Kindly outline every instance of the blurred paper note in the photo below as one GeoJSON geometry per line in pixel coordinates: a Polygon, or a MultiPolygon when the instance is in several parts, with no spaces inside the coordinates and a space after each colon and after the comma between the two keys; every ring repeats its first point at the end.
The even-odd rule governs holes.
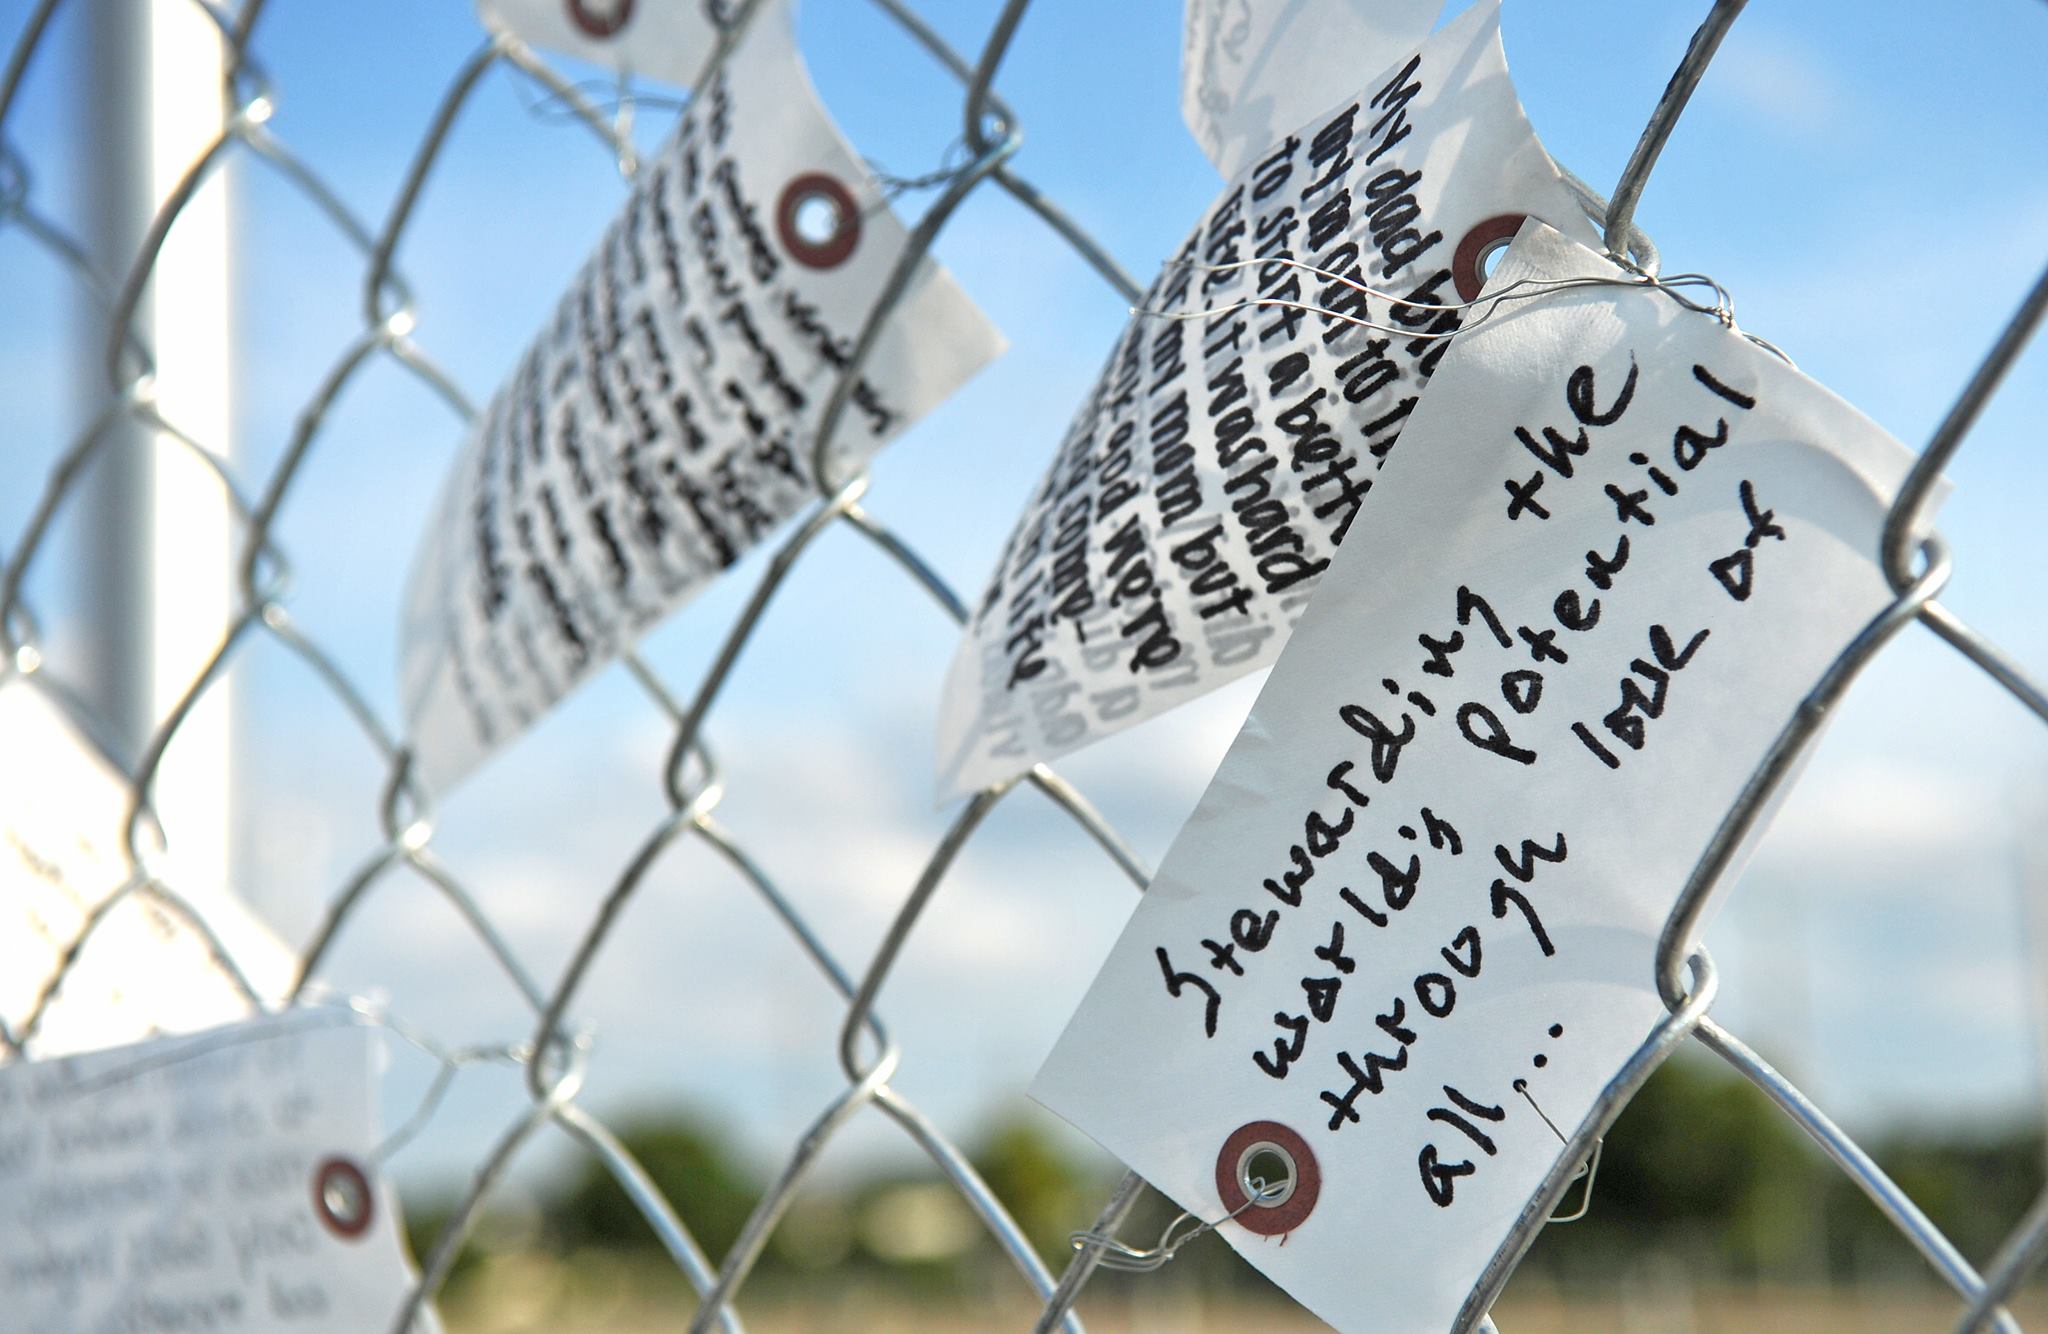
{"type": "MultiPolygon", "coordinates": [[[[1887,502],[1910,465],[1909,453],[1844,402],[1716,321],[1658,292],[1600,286],[1509,304],[1453,341],[1376,492],[1374,518],[1346,543],[1210,787],[1038,1078],[1033,1093],[1204,1220],[1236,1207],[1234,1135],[1262,1121],[1257,1141],[1296,1141],[1312,1155],[1318,1190],[1277,1228],[1258,1205],[1221,1229],[1234,1246],[1323,1318],[1347,1330],[1442,1331],[1562,1149],[1537,1109],[1568,1134],[1663,1014],[1652,969],[1659,928],[1739,790],[1830,662],[1892,599],[1876,560],[1887,502]]],[[[1617,274],[1608,261],[1533,223],[1502,262],[1494,284],[1617,274]]]]}
{"type": "Polygon", "coordinates": [[[270,1330],[347,1334],[389,1330],[413,1284],[394,1198],[377,1180],[372,1031],[295,1013],[99,1053],[0,1066],[0,1300],[7,1329],[40,1332],[270,1330]]]}
{"type": "MultiPolygon", "coordinates": [[[[402,687],[420,774],[435,789],[457,779],[819,495],[811,455],[829,397],[909,239],[870,175],[818,106],[794,46],[786,4],[769,4],[661,152],[646,161],[625,208],[460,453],[414,563],[404,630],[402,687]]],[[[853,387],[831,445],[836,477],[855,469],[1001,350],[1001,338],[938,265],[919,262],[853,387]]]]}
{"type": "Polygon", "coordinates": [[[1286,133],[1326,109],[1357,85],[1359,74],[1400,61],[1426,36],[1443,6],[1443,0],[1186,0],[1182,73],[1182,111],[1189,130],[1223,176],[1234,177],[1286,133]]]}
{"type": "MultiPolygon", "coordinates": [[[[33,680],[13,678],[0,686],[0,787],[0,1019],[18,1036],[91,919],[130,879],[123,847],[129,786],[33,680]]],[[[104,913],[41,1015],[27,1050],[45,1056],[130,1042],[160,1033],[188,1031],[247,1015],[250,1005],[202,934],[146,891],[129,891],[104,913]]],[[[261,995],[280,995],[294,976],[291,953],[236,899],[214,887],[177,884],[177,893],[205,922],[261,995]]]]}
{"type": "Polygon", "coordinates": [[[1483,0],[1327,117],[1291,133],[1225,191],[1142,301],[1149,312],[1219,312],[1184,320],[1138,317],[1129,324],[1018,523],[950,668],[938,732],[941,795],[961,795],[1160,713],[1273,661],[1340,541],[1375,524],[1374,480],[1447,344],[1436,337],[1457,327],[1457,313],[1438,309],[1477,293],[1485,240],[1506,241],[1526,213],[1591,241],[1595,235],[1520,111],[1499,44],[1497,4],[1483,0]],[[1299,261],[1416,303],[1399,306],[1283,262],[1299,261]],[[1188,267],[1259,262],[1219,272],[1188,267]]]}
{"type": "Polygon", "coordinates": [[[530,45],[571,56],[615,70],[623,75],[647,78],[682,87],[693,86],[716,44],[719,28],[739,5],[718,0],[478,0],[478,9],[487,27],[502,27],[530,45]]]}

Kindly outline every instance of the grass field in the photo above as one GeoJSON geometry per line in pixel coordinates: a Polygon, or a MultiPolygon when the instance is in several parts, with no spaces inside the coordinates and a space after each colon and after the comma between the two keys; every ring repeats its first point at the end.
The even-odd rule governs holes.
{"type": "MultiPolygon", "coordinates": [[[[1504,1334],[1578,1334],[1582,1331],[1616,1331],[1625,1334],[1727,1334],[1784,1331],[1800,1334],[1912,1334],[1951,1329],[1962,1308],[1934,1288],[1910,1285],[1849,1289],[1690,1287],[1674,1276],[1600,1293],[1559,1293],[1528,1284],[1510,1291],[1494,1312],[1504,1334]]],[[[682,1329],[695,1303],[671,1270],[599,1254],[564,1263],[537,1257],[495,1258],[467,1277],[440,1307],[449,1334],[643,1334],[682,1329]]],[[[749,1291],[739,1310],[751,1334],[965,1334],[987,1330],[1029,1330],[1035,1314],[1005,1283],[982,1298],[967,1292],[912,1294],[884,1278],[841,1282],[829,1277],[798,1290],[749,1291]]],[[[1185,1285],[1145,1284],[1145,1276],[1105,1275],[1080,1310],[1094,1334],[1240,1334],[1245,1331],[1303,1334],[1327,1327],[1289,1303],[1207,1300],[1185,1285]]],[[[2024,1327],[2048,1329],[2048,1294],[2037,1287],[2013,1311],[2024,1327]]]]}

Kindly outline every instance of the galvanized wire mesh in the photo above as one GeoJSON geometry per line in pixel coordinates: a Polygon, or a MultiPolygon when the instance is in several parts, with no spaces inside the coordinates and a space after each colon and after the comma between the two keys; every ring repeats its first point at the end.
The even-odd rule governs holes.
{"type": "MultiPolygon", "coordinates": [[[[423,344],[396,260],[460,112],[487,73],[503,65],[580,118],[630,180],[638,163],[624,126],[511,35],[496,32],[456,73],[410,149],[409,166],[381,221],[357,215],[323,174],[267,128],[273,99],[260,65],[265,0],[229,8],[192,0],[217,27],[226,59],[227,126],[163,204],[140,250],[122,272],[96,270],[84,245],[46,210],[6,124],[27,70],[45,56],[56,0],[38,0],[19,30],[0,81],[0,224],[49,254],[110,317],[104,395],[90,427],[59,454],[39,503],[0,564],[1,673],[49,682],[24,583],[96,452],[120,446],[189,451],[213,467],[237,517],[237,607],[219,647],[125,773],[130,792],[127,883],[88,921],[27,1018],[0,1033],[0,1055],[18,1055],[116,900],[142,896],[185,921],[214,945],[217,966],[259,1000],[203,917],[152,869],[148,807],[165,752],[194,707],[256,639],[267,637],[303,663],[346,712],[383,765],[382,838],[333,896],[323,923],[302,951],[288,1005],[311,1001],[323,960],[367,899],[397,879],[414,877],[448,898],[533,1011],[531,1037],[497,1051],[447,1051],[414,1034],[445,1069],[493,1055],[521,1063],[531,1104],[498,1138],[423,1264],[421,1279],[392,1327],[402,1331],[442,1287],[473,1224],[520,1149],[544,1132],[565,1135],[608,1168],[701,1297],[691,1328],[740,1328],[734,1301],[826,1146],[855,1119],[876,1114],[897,1126],[959,1192],[1043,1304],[1038,1329],[1081,1327],[1072,1309],[1143,1186],[1126,1174],[1091,1225],[1089,1240],[1056,1278],[954,1142],[897,1089],[905,1054],[884,1028],[876,1000],[962,848],[1016,786],[1034,786],[1069,815],[1140,890],[1150,872],[1084,796],[1046,767],[974,795],[958,812],[901,900],[879,949],[857,970],[840,963],[758,860],[716,817],[724,786],[703,730],[773,597],[825,532],[843,524],[872,544],[957,622],[967,615],[961,598],[912,547],[862,506],[868,477],[828,478],[822,445],[911,271],[968,193],[990,186],[1008,193],[1074,251],[1127,303],[1140,290],[1098,244],[1015,170],[1021,128],[993,84],[1029,0],[1009,0],[972,60],[952,49],[901,0],[874,1],[960,83],[964,164],[918,183],[937,188],[890,283],[874,306],[815,443],[821,496],[781,542],[703,676],[680,688],[631,654],[625,667],[672,728],[664,779],[666,812],[630,853],[553,984],[535,978],[454,867],[435,853],[433,809],[412,780],[404,741],[330,652],[293,619],[275,525],[323,440],[335,399],[372,364],[390,360],[467,418],[475,411],[423,344]],[[843,1084],[800,1137],[722,1264],[711,1265],[674,1208],[608,1127],[579,1101],[590,1046],[571,1013],[622,913],[668,848],[699,839],[740,875],[844,1001],[837,1044],[843,1084]],[[279,175],[361,256],[361,325],[299,412],[296,432],[265,475],[250,476],[160,411],[136,314],[166,238],[200,187],[234,157],[279,175]],[[148,433],[124,438],[113,428],[132,421],[148,433]]],[[[1742,1042],[1708,1017],[1715,973],[1695,937],[1706,893],[1835,700],[1898,630],[1918,619],[2047,723],[2048,698],[2015,663],[1935,600],[1953,565],[1939,541],[1911,542],[1943,469],[2048,307],[2045,275],[1957,398],[1898,499],[1887,528],[1883,564],[1898,598],[1820,682],[1726,821],[1662,934],[1657,981],[1671,1014],[1597,1104],[1464,1308],[1462,1327],[1486,1327],[1490,1305],[1567,1187],[1571,1170],[1665,1054],[1693,1037],[1755,1084],[1856,1183],[1969,1306],[1961,1327],[2013,1326],[1999,1308],[2048,1250],[2048,1193],[2024,1217],[1981,1276],[1849,1136],[1742,1042]]],[[[1630,218],[1665,140],[1742,2],[1718,0],[1646,130],[1605,215],[1609,239],[1644,254],[1630,218]]],[[[708,76],[760,5],[734,6],[708,76]]]]}

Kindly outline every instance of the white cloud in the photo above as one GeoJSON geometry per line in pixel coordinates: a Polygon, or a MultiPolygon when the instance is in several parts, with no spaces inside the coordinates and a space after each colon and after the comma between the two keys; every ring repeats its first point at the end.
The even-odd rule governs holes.
{"type": "Polygon", "coordinates": [[[1853,110],[1848,92],[1822,55],[1768,29],[1736,28],[1714,62],[1704,87],[1759,117],[1773,132],[1815,140],[1837,129],[1853,110]]]}
{"type": "Polygon", "coordinates": [[[1845,867],[1898,866],[1901,861],[1976,857],[1988,840],[2009,838],[2013,820],[1990,776],[1934,767],[1888,756],[1871,756],[1835,763],[1818,762],[1789,796],[1759,854],[1759,864],[1811,874],[1832,864],[1845,867]]]}

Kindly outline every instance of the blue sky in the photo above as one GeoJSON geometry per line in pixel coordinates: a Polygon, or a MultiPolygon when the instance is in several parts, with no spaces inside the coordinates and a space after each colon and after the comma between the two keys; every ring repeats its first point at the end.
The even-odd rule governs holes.
{"type": "MultiPolygon", "coordinates": [[[[1740,319],[1911,446],[1923,441],[2048,254],[2048,86],[2039,78],[2048,8],[2028,0],[1923,7],[1758,0],[1737,24],[1670,144],[1638,214],[1673,270],[1704,270],[1732,290],[1740,319]]],[[[2048,791],[2048,736],[1925,632],[1911,631],[1861,682],[1712,936],[1726,975],[1719,1014],[1857,1127],[1936,1119],[1986,1124],[2033,1110],[2040,1081],[2021,875],[2048,791]]],[[[791,581],[710,726],[734,782],[721,813],[852,966],[865,959],[944,824],[930,804],[934,704],[955,637],[925,595],[850,534],[830,534],[791,581]]],[[[604,957],[580,1013],[601,1033],[589,1095],[600,1110],[626,1110],[682,1095],[722,1115],[764,1154],[776,1153],[835,1091],[835,1004],[741,884],[694,847],[665,860],[604,957]]],[[[1021,793],[973,841],[883,996],[908,1055],[900,1086],[954,1128],[1011,1107],[1134,902],[1130,889],[1045,802],[1021,793]]],[[[970,598],[1127,314],[1123,303],[1014,201],[983,189],[940,237],[938,255],[1009,337],[1011,350],[880,458],[869,504],[970,598]]],[[[623,196],[616,172],[585,130],[534,110],[535,89],[499,70],[466,108],[398,259],[419,295],[419,341],[479,400],[505,373],[623,196]]],[[[1145,279],[1221,184],[1179,121],[1179,1],[1038,0],[998,81],[1027,134],[1017,165],[1145,279]]],[[[437,845],[544,977],[660,811],[661,720],[614,670],[448,797],[437,845]]],[[[394,722],[397,603],[409,554],[462,431],[448,411],[393,367],[367,372],[344,396],[282,523],[299,574],[291,606],[394,722]]],[[[483,38],[470,8],[453,0],[365,0],[347,7],[275,0],[256,45],[280,92],[272,127],[367,217],[380,220],[446,81],[483,38]]],[[[304,939],[351,864],[375,846],[375,759],[300,668],[264,646],[243,662],[243,891],[289,939],[304,939]]],[[[254,477],[278,455],[300,405],[355,332],[361,262],[305,205],[260,168],[237,168],[240,465],[254,477]]],[[[1598,186],[1613,182],[1705,5],[1506,3],[1508,57],[1538,133],[1559,160],[1598,186]]],[[[1942,526],[1958,557],[1948,604],[2024,661],[2048,672],[2048,634],[2033,576],[2047,567],[2047,349],[2023,359],[1958,460],[1942,526]]],[[[823,100],[860,151],[900,176],[930,171],[957,132],[959,87],[865,3],[809,0],[799,28],[823,100]]],[[[398,881],[380,892],[335,959],[336,985],[387,993],[396,1012],[454,1041],[524,1035],[520,1006],[425,889],[398,881]]],[[[0,549],[10,547],[73,414],[62,284],[17,235],[0,232],[0,549]]],[[[1063,765],[1156,860],[1196,798],[1256,689],[1250,681],[1106,742],[1063,765]]],[[[44,208],[75,218],[65,118],[87,94],[61,60],[38,62],[12,135],[36,171],[44,208]]],[[[403,1168],[445,1180],[519,1104],[513,1080],[479,1072],[403,1168]]],[[[648,638],[647,655],[673,681],[693,679],[764,564],[759,554],[648,638]]],[[[959,45],[977,45],[995,0],[936,0],[921,7],[959,45]]],[[[46,621],[76,618],[61,567],[35,587],[46,621]]],[[[876,1118],[833,1161],[899,1141],[876,1118]]],[[[657,140],[674,113],[647,107],[641,138],[657,140]]],[[[394,1102],[418,1084],[403,1058],[394,1102]]]]}

